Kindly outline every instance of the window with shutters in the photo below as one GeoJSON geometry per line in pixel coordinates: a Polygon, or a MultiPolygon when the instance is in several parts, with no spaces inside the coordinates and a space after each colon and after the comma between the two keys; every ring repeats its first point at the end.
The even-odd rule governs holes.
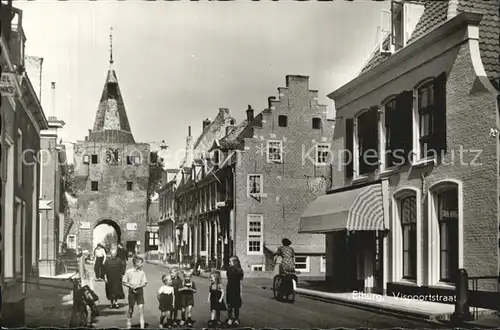
{"type": "Polygon", "coordinates": [[[396,166],[403,165],[410,162],[413,158],[413,91],[406,91],[387,101],[384,105],[385,135],[385,167],[390,168],[396,166]]]}
{"type": "Polygon", "coordinates": [[[354,162],[353,163],[354,151],[354,119],[347,119],[345,127],[345,142],[343,160],[344,164],[345,178],[350,180],[353,176],[354,162]]]}
{"type": "Polygon", "coordinates": [[[418,118],[418,130],[417,134],[419,143],[419,158],[423,159],[430,158],[434,158],[441,155],[446,151],[447,128],[446,121],[446,75],[443,73],[431,81],[417,88],[417,105],[416,118],[418,118]]]}
{"type": "Polygon", "coordinates": [[[366,175],[375,171],[379,166],[379,149],[378,124],[379,120],[378,115],[378,109],[372,108],[363,112],[357,117],[356,121],[357,153],[356,157],[358,160],[358,168],[354,169],[355,173],[359,176],[366,175]]]}

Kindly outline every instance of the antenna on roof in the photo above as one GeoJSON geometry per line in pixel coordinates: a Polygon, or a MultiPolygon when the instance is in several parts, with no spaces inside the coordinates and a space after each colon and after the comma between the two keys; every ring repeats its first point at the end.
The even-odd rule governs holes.
{"type": "Polygon", "coordinates": [[[113,38],[112,34],[113,30],[113,27],[110,27],[110,36],[109,34],[110,42],[110,61],[109,59],[110,66],[110,68],[113,63],[114,63],[113,56],[112,41],[113,41],[112,37],[113,38]]]}

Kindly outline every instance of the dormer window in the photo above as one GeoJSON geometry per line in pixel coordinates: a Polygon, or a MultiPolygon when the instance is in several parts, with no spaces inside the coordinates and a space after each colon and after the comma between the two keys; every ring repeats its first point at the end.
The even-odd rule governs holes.
{"type": "Polygon", "coordinates": [[[405,13],[404,9],[404,5],[402,1],[391,1],[392,25],[392,43],[396,49],[394,50],[398,50],[403,47],[404,47],[405,43],[405,25],[404,27],[405,20],[404,13],[405,13]]]}

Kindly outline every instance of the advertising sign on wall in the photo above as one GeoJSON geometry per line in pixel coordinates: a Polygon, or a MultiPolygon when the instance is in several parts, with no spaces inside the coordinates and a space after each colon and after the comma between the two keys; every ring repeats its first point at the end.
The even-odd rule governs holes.
{"type": "Polygon", "coordinates": [[[1,74],[0,83],[0,92],[2,96],[14,96],[16,91],[15,84],[16,75],[13,73],[3,73],[1,74]]]}

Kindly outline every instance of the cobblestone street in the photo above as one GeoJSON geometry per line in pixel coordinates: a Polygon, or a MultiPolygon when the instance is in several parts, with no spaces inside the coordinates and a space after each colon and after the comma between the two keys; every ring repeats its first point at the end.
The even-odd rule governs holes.
{"type": "MultiPolygon", "coordinates": [[[[330,328],[341,327],[358,328],[362,327],[369,328],[388,328],[392,327],[417,328],[427,328],[431,327],[428,323],[408,320],[329,303],[313,300],[298,296],[294,304],[279,303],[272,298],[272,291],[262,289],[259,285],[250,284],[256,282],[252,279],[243,282],[243,306],[241,310],[241,327],[264,328],[330,328]]],[[[144,267],[148,280],[148,284],[145,290],[145,320],[148,328],[158,328],[159,318],[158,304],[156,298],[156,292],[160,286],[161,277],[166,270],[158,266],[145,263],[144,267]]],[[[121,301],[120,309],[109,309],[105,296],[104,282],[94,282],[95,291],[100,297],[99,305],[100,315],[96,320],[95,327],[99,328],[120,327],[126,327],[126,313],[127,309],[126,300],[121,301]]],[[[208,280],[200,277],[193,277],[199,291],[195,296],[195,306],[193,310],[193,318],[196,322],[195,327],[200,328],[206,327],[210,314],[207,302],[208,290],[208,280]]],[[[132,323],[138,327],[139,315],[135,313],[132,323]]],[[[227,314],[223,313],[221,320],[225,322],[227,314]]]]}

